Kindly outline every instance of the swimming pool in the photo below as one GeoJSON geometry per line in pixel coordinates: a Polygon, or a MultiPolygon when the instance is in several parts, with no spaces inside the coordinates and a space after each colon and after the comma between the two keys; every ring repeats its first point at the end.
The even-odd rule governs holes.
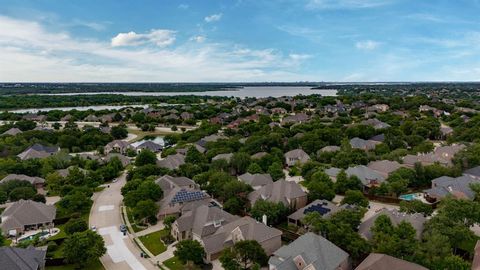
{"type": "Polygon", "coordinates": [[[408,194],[400,195],[399,197],[400,199],[408,201],[415,200],[417,196],[418,195],[414,193],[412,194],[408,194]]]}

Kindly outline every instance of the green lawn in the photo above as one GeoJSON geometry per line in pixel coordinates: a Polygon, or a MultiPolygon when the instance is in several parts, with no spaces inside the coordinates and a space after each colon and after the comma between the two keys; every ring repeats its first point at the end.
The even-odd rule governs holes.
{"type": "Polygon", "coordinates": [[[169,233],[168,232],[167,230],[163,230],[155,232],[154,232],[144,236],[139,237],[139,239],[150,252],[155,256],[164,252],[167,248],[161,240],[161,237],[169,233]]]}
{"type": "Polygon", "coordinates": [[[180,270],[184,269],[184,266],[180,260],[176,257],[173,257],[162,263],[171,270],[180,270]]]}
{"type": "MultiPolygon", "coordinates": [[[[46,270],[73,270],[77,269],[74,265],[70,264],[66,265],[58,266],[48,266],[47,265],[46,270]]],[[[101,263],[102,262],[98,261],[84,268],[81,269],[88,270],[103,270],[105,269],[101,263]]]]}

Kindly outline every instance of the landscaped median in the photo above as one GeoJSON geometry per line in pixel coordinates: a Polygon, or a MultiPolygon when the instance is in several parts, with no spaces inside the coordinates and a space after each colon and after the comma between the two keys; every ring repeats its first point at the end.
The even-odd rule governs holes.
{"type": "Polygon", "coordinates": [[[163,243],[162,238],[168,235],[169,231],[164,229],[164,230],[157,231],[143,236],[138,237],[138,238],[149,251],[155,256],[156,256],[166,251],[167,249],[166,245],[163,243]]]}

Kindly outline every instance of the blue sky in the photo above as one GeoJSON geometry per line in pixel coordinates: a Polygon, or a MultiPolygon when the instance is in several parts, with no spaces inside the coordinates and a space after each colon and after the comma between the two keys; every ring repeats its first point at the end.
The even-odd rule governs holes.
{"type": "Polygon", "coordinates": [[[109,0],[56,1],[52,0],[0,0],[0,81],[77,82],[220,82],[261,81],[479,81],[480,74],[480,0],[433,1],[403,0],[215,0],[178,1],[154,0],[143,1],[109,0]]]}

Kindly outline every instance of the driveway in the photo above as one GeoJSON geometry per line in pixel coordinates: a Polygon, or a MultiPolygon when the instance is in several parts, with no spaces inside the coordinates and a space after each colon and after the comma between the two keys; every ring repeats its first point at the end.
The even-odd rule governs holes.
{"type": "Polygon", "coordinates": [[[126,173],[123,173],[115,183],[111,183],[109,188],[105,188],[102,192],[96,194],[93,198],[94,202],[90,213],[89,226],[96,226],[98,233],[104,238],[107,253],[100,259],[106,270],[150,270],[157,269],[149,260],[140,257],[141,250],[133,243],[131,236],[125,236],[120,232],[119,227],[123,222],[121,216],[121,205],[122,201],[121,188],[126,184],[126,173]]]}

